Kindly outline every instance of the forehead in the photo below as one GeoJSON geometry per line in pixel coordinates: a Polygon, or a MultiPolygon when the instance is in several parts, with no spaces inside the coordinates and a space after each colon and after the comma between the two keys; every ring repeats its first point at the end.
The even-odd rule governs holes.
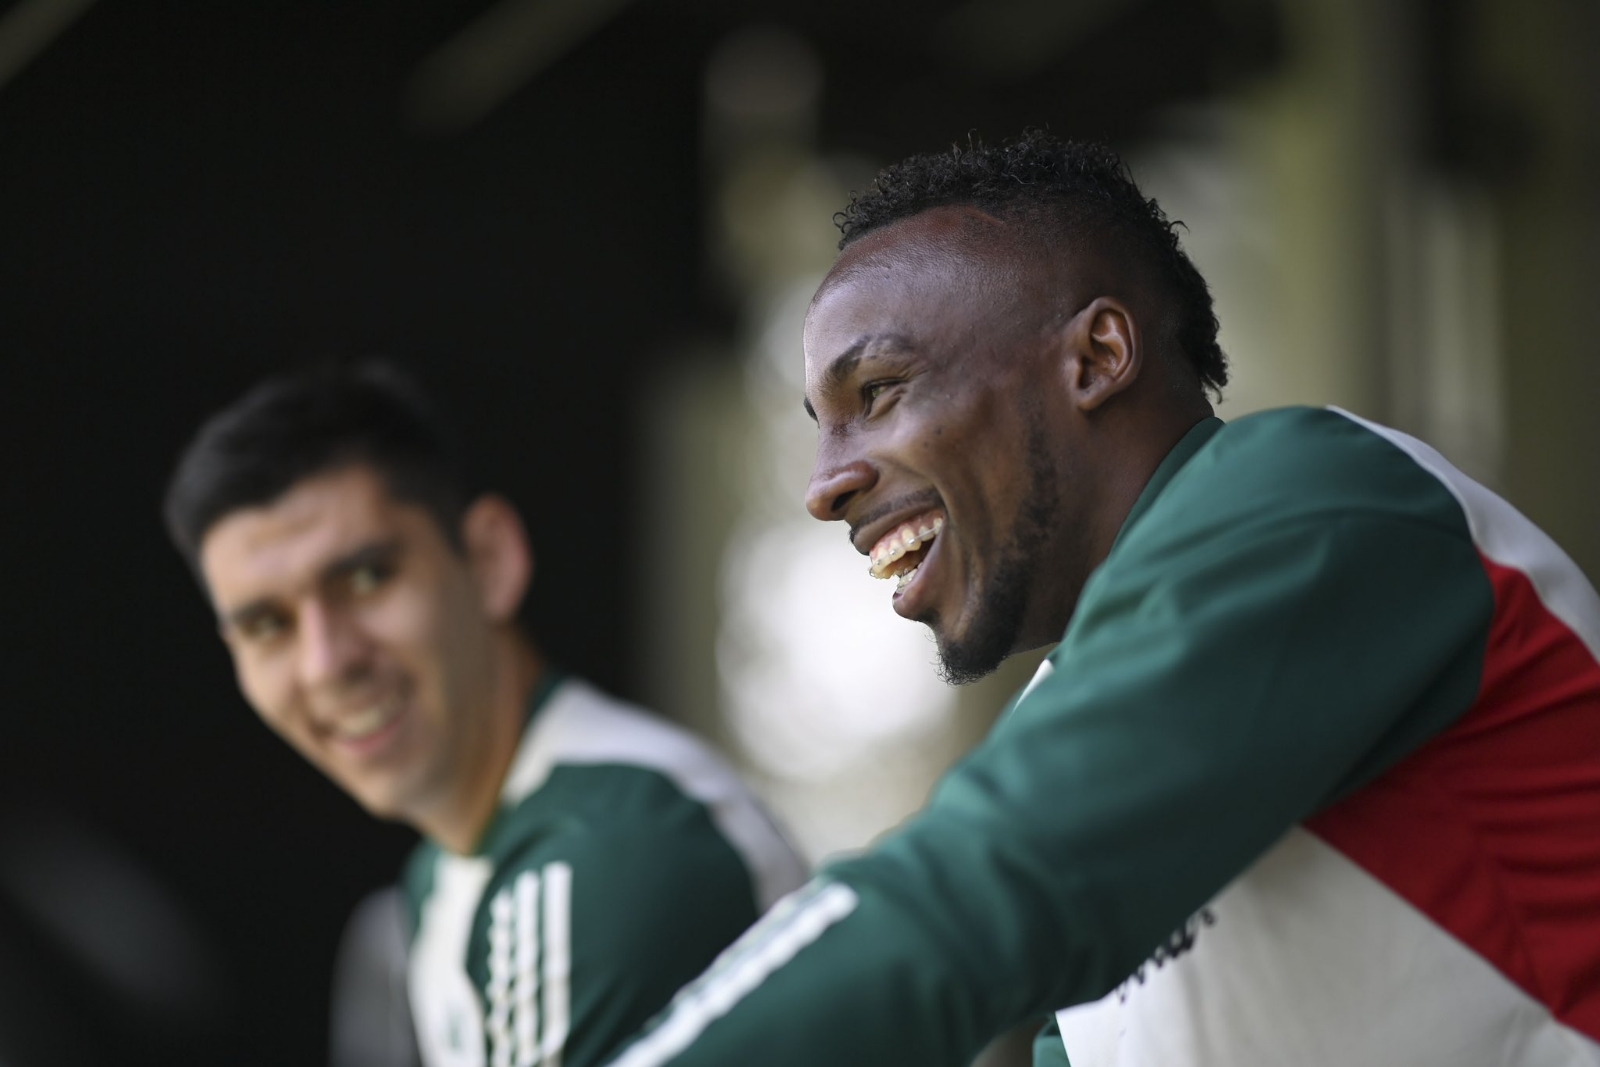
{"type": "Polygon", "coordinates": [[[1035,288],[1025,283],[1031,264],[1009,223],[972,207],[946,206],[926,211],[871,232],[847,246],[815,295],[806,319],[804,338],[807,394],[824,385],[824,373],[843,355],[881,340],[925,350],[997,318],[1014,317],[1015,304],[1035,288]]]}
{"type": "Polygon", "coordinates": [[[238,509],[223,516],[207,532],[201,543],[200,564],[208,587],[218,605],[252,597],[287,593],[313,581],[323,567],[345,554],[376,541],[393,539],[420,521],[430,521],[421,509],[393,499],[378,475],[367,466],[356,465],[304,478],[268,504],[238,509]]]}

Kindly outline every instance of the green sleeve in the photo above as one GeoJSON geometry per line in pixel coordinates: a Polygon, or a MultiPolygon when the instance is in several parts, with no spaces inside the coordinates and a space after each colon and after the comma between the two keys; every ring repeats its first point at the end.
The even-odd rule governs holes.
{"type": "Polygon", "coordinates": [[[985,742],[945,779],[924,812],[872,852],[826,871],[809,905],[756,927],[728,961],[681,994],[672,1011],[618,1063],[639,1067],[756,1063],[770,1065],[967,1064],[989,1038],[1026,1018],[1106,995],[1186,920],[1293,825],[1397,760],[1464,712],[1476,692],[1493,601],[1489,586],[1458,510],[1436,482],[1384,457],[1375,468],[1340,477],[1307,508],[1252,509],[1248,492],[1229,497],[1200,481],[1191,511],[1182,492],[1132,532],[1092,580],[1048,676],[1014,706],[985,742]]]}
{"type": "MultiPolygon", "coordinates": [[[[646,827],[565,835],[547,839],[507,866],[497,880],[509,902],[498,905],[510,932],[496,934],[496,901],[485,910],[479,944],[490,947],[473,961],[472,980],[483,992],[492,1045],[495,965],[492,960],[496,938],[518,939],[515,911],[518,880],[531,873],[537,881],[539,897],[527,910],[536,915],[536,995],[532,1010],[543,1042],[560,1041],[562,1067],[587,1067],[600,1063],[667,1003],[677,989],[701,971],[758,916],[748,873],[726,841],[710,829],[646,827]],[[571,970],[564,980],[549,959],[565,955],[571,970]],[[564,1039],[557,1033],[562,1001],[567,1015],[564,1039]]],[[[503,954],[514,969],[517,963],[515,944],[503,954]]]]}
{"type": "Polygon", "coordinates": [[[1070,1063],[1057,1022],[1053,1016],[1036,1037],[1033,1046],[1033,1067],[1071,1067],[1070,1063]]]}

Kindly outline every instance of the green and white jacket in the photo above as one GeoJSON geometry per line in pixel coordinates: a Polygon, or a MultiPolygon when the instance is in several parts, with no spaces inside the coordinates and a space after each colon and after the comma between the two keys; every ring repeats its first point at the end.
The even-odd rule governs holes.
{"type": "Polygon", "coordinates": [[[1086,1067],[1480,1067],[1600,1065],[1600,598],[1571,561],[1526,519],[1417,440],[1334,410],[1291,409],[1194,427],[1153,475],[1045,666],[976,750],[942,782],[925,811],[871,853],[833,866],[739,941],[615,1062],[620,1065],[965,1065],[990,1037],[1032,1017],[1055,1015],[1036,1047],[1038,1062],[1086,1067]]]}
{"type": "Polygon", "coordinates": [[[422,1057],[427,1067],[582,1067],[599,1063],[773,903],[804,880],[804,867],[733,772],[699,740],[654,716],[606,696],[579,680],[557,680],[540,694],[501,793],[501,807],[473,855],[456,855],[425,841],[408,864],[405,887],[415,931],[409,957],[409,993],[422,1057]]]}

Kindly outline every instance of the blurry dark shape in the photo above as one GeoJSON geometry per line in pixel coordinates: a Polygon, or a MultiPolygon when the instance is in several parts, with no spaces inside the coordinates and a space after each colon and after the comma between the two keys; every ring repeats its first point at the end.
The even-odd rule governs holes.
{"type": "Polygon", "coordinates": [[[543,69],[563,56],[632,1],[628,0],[500,0],[421,62],[408,85],[406,110],[409,121],[422,132],[445,135],[471,126],[543,69]]]}
{"type": "Polygon", "coordinates": [[[810,116],[822,89],[822,71],[815,52],[805,40],[793,31],[781,26],[760,26],[737,30],[718,45],[707,66],[706,91],[709,103],[723,120],[741,120],[746,123],[773,123],[792,124],[797,116],[810,116]]]}
{"type": "Polygon", "coordinates": [[[1057,0],[969,0],[948,13],[939,25],[948,49],[971,66],[991,76],[1014,79],[1036,74],[1063,52],[1082,41],[1130,5],[1130,0],[1080,0],[1074,3],[1062,3],[1057,0]]]}
{"type": "Polygon", "coordinates": [[[1219,38],[1214,46],[1213,66],[1215,87],[1227,92],[1280,70],[1285,60],[1287,44],[1282,9],[1272,0],[1236,0],[1222,8],[1219,38]]]}
{"type": "Polygon", "coordinates": [[[830,86],[820,115],[825,145],[877,157],[898,156],[959,138],[968,130],[980,132],[1037,125],[1069,138],[1117,141],[1137,137],[1163,108],[1217,97],[1223,90],[1269,73],[1283,61],[1279,6],[1260,0],[1091,0],[1072,4],[1032,0],[965,0],[931,9],[919,22],[872,26],[880,36],[874,39],[865,27],[848,41],[826,39],[821,51],[830,86]],[[876,43],[891,34],[898,47],[885,50],[876,43]]]}
{"type": "Polygon", "coordinates": [[[16,805],[0,817],[0,1062],[36,1067],[65,1067],[112,1062],[135,1064],[168,1062],[183,1048],[214,1042],[226,1025],[231,988],[209,945],[184,908],[139,864],[93,830],[52,807],[16,805]]]}
{"type": "Polygon", "coordinates": [[[19,0],[0,19],[0,89],[5,86],[92,6],[95,0],[19,0]]]}
{"type": "Polygon", "coordinates": [[[86,1067],[104,1061],[112,1046],[103,1038],[104,1013],[97,1010],[97,1000],[81,996],[81,976],[52,941],[41,933],[4,893],[0,891],[0,1063],[33,1067],[86,1067]]]}
{"type": "Polygon", "coordinates": [[[356,906],[348,922],[335,959],[331,1006],[330,1067],[415,1067],[420,1061],[406,986],[408,929],[401,889],[391,886],[368,895],[356,906]]]}
{"type": "Polygon", "coordinates": [[[73,959],[137,1013],[160,1025],[189,1026],[214,1020],[222,1013],[224,982],[206,940],[179,903],[146,870],[110,842],[58,812],[40,809],[8,816],[0,825],[0,891],[73,959]]]}
{"type": "Polygon", "coordinates": [[[1419,7],[1420,34],[1427,47],[1419,49],[1421,104],[1424,146],[1428,161],[1444,173],[1486,180],[1493,184],[1508,184],[1526,170],[1537,147],[1535,130],[1524,108],[1515,101],[1509,88],[1485,72],[1484,21],[1470,7],[1451,0],[1425,0],[1419,7]]]}

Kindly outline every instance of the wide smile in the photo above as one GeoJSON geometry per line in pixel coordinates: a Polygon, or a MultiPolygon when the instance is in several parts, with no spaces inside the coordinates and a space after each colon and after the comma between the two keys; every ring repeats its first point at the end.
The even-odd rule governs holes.
{"type": "Polygon", "coordinates": [[[324,730],[331,743],[342,753],[359,758],[372,758],[381,753],[394,738],[402,726],[408,704],[403,694],[394,694],[365,706],[343,710],[324,719],[324,730]]]}
{"type": "Polygon", "coordinates": [[[896,525],[880,537],[869,552],[869,575],[882,579],[896,579],[895,608],[903,613],[901,599],[923,572],[923,567],[933,553],[934,544],[947,521],[942,510],[931,509],[896,525]]]}

